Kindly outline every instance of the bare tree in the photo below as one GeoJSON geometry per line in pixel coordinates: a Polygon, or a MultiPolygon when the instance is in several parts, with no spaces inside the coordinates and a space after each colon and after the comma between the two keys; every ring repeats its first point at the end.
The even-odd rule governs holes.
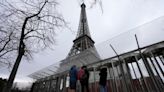
{"type": "Polygon", "coordinates": [[[2,2],[0,2],[1,9],[0,14],[2,16],[0,19],[1,24],[0,25],[1,31],[0,31],[3,35],[6,34],[6,36],[2,37],[2,40],[6,37],[5,41],[1,41],[3,42],[3,44],[0,49],[3,53],[0,52],[0,55],[3,55],[4,57],[10,55],[16,51],[18,52],[12,56],[16,56],[14,65],[13,67],[10,75],[5,89],[4,92],[10,92],[13,82],[17,72],[17,70],[21,61],[23,57],[30,58],[32,57],[32,53],[34,53],[51,46],[55,41],[54,35],[56,30],[60,30],[64,27],[67,27],[66,23],[62,16],[57,11],[57,7],[56,7],[58,4],[56,0],[20,0],[16,2],[10,0],[10,2],[6,0],[2,2]],[[7,48],[10,48],[14,51],[11,51],[7,48]],[[6,55],[2,54],[6,52],[6,55]]]}
{"type": "MultiPolygon", "coordinates": [[[[14,33],[8,29],[8,31],[4,30],[5,28],[1,25],[4,23],[1,23],[0,30],[0,36],[1,34],[0,39],[0,65],[3,65],[1,66],[5,65],[6,67],[6,65],[10,68],[12,64],[12,62],[11,58],[13,58],[15,51],[16,53],[17,46],[16,48],[16,43],[14,42],[16,42],[14,38],[14,33]],[[10,54],[14,53],[13,54],[13,55],[10,54]]],[[[6,27],[7,29],[7,26],[6,27]]]]}

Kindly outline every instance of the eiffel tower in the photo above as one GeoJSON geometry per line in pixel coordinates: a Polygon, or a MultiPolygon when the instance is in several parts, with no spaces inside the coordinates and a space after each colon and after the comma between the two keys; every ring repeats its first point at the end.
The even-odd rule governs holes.
{"type": "Polygon", "coordinates": [[[91,48],[93,49],[92,51],[98,58],[99,56],[95,48],[94,43],[95,43],[92,39],[90,34],[87,20],[86,12],[85,8],[86,6],[83,2],[81,5],[81,11],[79,25],[77,35],[75,39],[74,41],[73,39],[73,43],[74,43],[67,57],[70,57],[78,54],[82,52],[87,50],[87,49],[91,48]]]}

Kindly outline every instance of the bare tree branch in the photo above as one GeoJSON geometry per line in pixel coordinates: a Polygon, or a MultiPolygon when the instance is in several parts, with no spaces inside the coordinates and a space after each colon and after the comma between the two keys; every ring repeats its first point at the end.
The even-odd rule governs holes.
{"type": "MultiPolygon", "coordinates": [[[[0,5],[3,9],[1,10],[5,12],[0,11],[0,15],[3,15],[0,19],[0,34],[4,34],[2,35],[4,36],[0,37],[0,42],[3,43],[3,47],[1,43],[0,46],[0,61],[5,62],[2,60],[8,59],[5,57],[9,57],[12,58],[14,57],[10,54],[16,53],[14,54],[17,55],[14,59],[15,59],[15,62],[7,84],[5,90],[5,92],[10,92],[11,87],[13,83],[13,81],[17,72],[18,67],[23,57],[27,57],[25,58],[28,59],[32,58],[32,54],[37,52],[48,47],[51,47],[52,44],[54,44],[55,40],[54,36],[56,32],[55,33],[56,29],[59,29],[64,27],[68,27],[67,24],[63,18],[57,11],[55,8],[58,3],[54,0],[20,0],[19,4],[12,2],[13,3],[6,1],[4,4],[0,3],[0,5]],[[8,39],[5,38],[8,37],[8,39]],[[8,34],[11,33],[13,34],[8,34]]],[[[11,66],[10,62],[5,61],[7,62],[4,63],[9,63],[11,66]]]]}
{"type": "Polygon", "coordinates": [[[11,35],[13,34],[12,31],[9,35],[9,37],[7,41],[5,43],[1,49],[0,47],[0,52],[2,52],[10,41],[11,41],[11,35]]]}

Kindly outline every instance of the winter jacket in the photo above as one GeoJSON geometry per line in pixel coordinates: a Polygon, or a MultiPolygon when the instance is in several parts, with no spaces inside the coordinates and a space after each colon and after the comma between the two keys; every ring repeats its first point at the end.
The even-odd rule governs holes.
{"type": "Polygon", "coordinates": [[[78,72],[78,80],[80,80],[84,73],[84,69],[81,68],[78,72]]]}
{"type": "Polygon", "coordinates": [[[69,72],[70,77],[70,81],[76,81],[77,79],[77,71],[76,66],[72,66],[69,72]]]}
{"type": "Polygon", "coordinates": [[[107,69],[106,68],[102,68],[100,71],[99,75],[100,77],[99,84],[103,86],[106,86],[107,76],[107,69]]]}

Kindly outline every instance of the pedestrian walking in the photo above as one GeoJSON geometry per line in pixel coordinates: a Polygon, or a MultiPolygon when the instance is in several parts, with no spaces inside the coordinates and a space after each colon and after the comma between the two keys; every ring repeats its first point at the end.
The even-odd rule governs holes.
{"type": "Polygon", "coordinates": [[[99,76],[100,76],[99,84],[100,86],[100,92],[107,92],[106,82],[107,80],[107,68],[106,67],[102,67],[100,70],[99,76]]]}

